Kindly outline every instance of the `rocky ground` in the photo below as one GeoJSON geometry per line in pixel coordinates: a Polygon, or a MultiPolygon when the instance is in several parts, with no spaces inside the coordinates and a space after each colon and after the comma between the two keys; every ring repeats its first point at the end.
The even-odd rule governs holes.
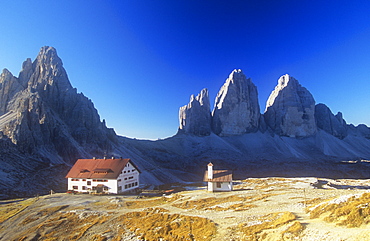
{"type": "Polygon", "coordinates": [[[56,194],[17,200],[5,200],[0,202],[0,240],[331,240],[370,240],[370,206],[370,181],[343,179],[339,180],[308,178],[252,178],[237,182],[234,192],[210,193],[202,187],[187,186],[187,190],[162,197],[112,196],[96,196],[84,194],[56,194]]]}

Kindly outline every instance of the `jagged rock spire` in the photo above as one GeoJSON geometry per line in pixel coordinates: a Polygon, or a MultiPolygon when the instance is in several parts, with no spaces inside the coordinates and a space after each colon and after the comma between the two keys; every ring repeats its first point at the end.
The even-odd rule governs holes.
{"type": "Polygon", "coordinates": [[[190,102],[186,105],[180,108],[179,113],[179,117],[180,125],[179,130],[189,134],[192,134],[198,136],[205,136],[210,135],[211,131],[211,123],[210,104],[208,90],[204,88],[197,96],[191,95],[190,102]]]}
{"type": "Polygon", "coordinates": [[[212,114],[212,128],[214,133],[221,136],[238,135],[257,131],[260,115],[260,109],[258,101],[258,95],[256,87],[248,77],[248,80],[240,68],[239,70],[234,69],[221,88],[215,100],[215,105],[212,114]]]}
{"type": "Polygon", "coordinates": [[[101,122],[97,111],[91,101],[72,87],[62,63],[54,47],[44,46],[40,51],[33,63],[29,58],[23,63],[19,78],[13,76],[6,69],[0,77],[0,115],[6,116],[0,124],[0,130],[16,144],[23,151],[29,153],[37,153],[40,148],[43,158],[52,162],[73,161],[78,157],[85,156],[89,153],[100,153],[109,152],[116,141],[116,136],[113,130],[106,127],[105,123],[101,122]]]}
{"type": "MultiPolygon", "coordinates": [[[[62,60],[58,56],[55,48],[46,46],[42,47],[35,61],[33,62],[32,67],[33,72],[30,76],[28,84],[28,87],[37,91],[42,91],[49,99],[51,96],[62,95],[73,88],[71,85],[66,72],[63,66],[62,60]]],[[[23,66],[26,68],[21,71],[29,74],[30,65],[27,62],[23,66]]]]}
{"type": "Polygon", "coordinates": [[[347,125],[343,117],[341,112],[338,112],[337,115],[334,115],[329,108],[324,104],[320,103],[315,106],[315,116],[318,129],[319,128],[336,137],[340,139],[342,139],[347,136],[347,125]]]}
{"type": "Polygon", "coordinates": [[[312,95],[306,88],[302,87],[296,79],[287,74],[280,77],[277,85],[268,98],[264,115],[267,124],[276,134],[285,136],[296,137],[303,137],[315,134],[317,130],[314,113],[315,113],[315,101],[312,95]]]}

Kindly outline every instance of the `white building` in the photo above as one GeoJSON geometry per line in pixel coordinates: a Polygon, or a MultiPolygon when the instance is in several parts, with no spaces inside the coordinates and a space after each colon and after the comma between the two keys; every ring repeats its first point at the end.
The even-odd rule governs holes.
{"type": "Polygon", "coordinates": [[[104,193],[117,194],[126,192],[138,188],[139,184],[139,177],[140,171],[130,159],[114,158],[110,159],[98,159],[95,158],[91,159],[78,159],[67,175],[68,181],[68,190],[71,191],[87,193],[104,193]]]}
{"type": "Polygon", "coordinates": [[[204,177],[204,181],[208,183],[207,190],[210,191],[232,191],[233,189],[232,176],[232,172],[228,170],[213,170],[213,165],[214,164],[210,163],[208,165],[208,169],[205,173],[204,177]]]}

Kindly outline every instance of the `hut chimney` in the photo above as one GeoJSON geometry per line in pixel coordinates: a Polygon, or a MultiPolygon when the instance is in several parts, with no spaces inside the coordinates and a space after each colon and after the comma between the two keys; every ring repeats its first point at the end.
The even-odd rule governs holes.
{"type": "Polygon", "coordinates": [[[213,164],[210,162],[208,165],[208,179],[213,179],[213,164]]]}

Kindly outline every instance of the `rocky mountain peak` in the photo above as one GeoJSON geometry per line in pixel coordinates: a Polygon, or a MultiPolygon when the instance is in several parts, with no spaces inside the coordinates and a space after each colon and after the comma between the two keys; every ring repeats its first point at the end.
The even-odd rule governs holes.
{"type": "Polygon", "coordinates": [[[266,104],[265,116],[265,120],[268,126],[276,133],[280,135],[295,137],[303,137],[315,134],[317,130],[314,113],[315,113],[315,101],[312,95],[306,88],[302,87],[296,79],[286,74],[280,77],[277,85],[270,95],[266,104]]]}
{"type": "Polygon", "coordinates": [[[28,153],[37,153],[41,147],[43,159],[56,163],[62,160],[67,162],[74,161],[76,157],[86,156],[88,152],[97,153],[108,152],[116,140],[116,136],[113,130],[107,128],[100,118],[91,100],[78,93],[71,85],[61,60],[58,56],[54,47],[42,47],[33,64],[30,58],[23,63],[19,78],[14,77],[7,71],[3,71],[0,88],[0,130],[16,144],[21,151],[28,153]]]}
{"type": "Polygon", "coordinates": [[[0,77],[0,81],[2,82],[6,79],[10,77],[13,77],[12,73],[7,69],[5,67],[2,72],[0,77]]]}
{"type": "Polygon", "coordinates": [[[4,114],[8,111],[8,107],[9,103],[8,102],[12,99],[15,94],[24,89],[24,88],[20,83],[16,77],[8,70],[7,69],[3,69],[3,71],[0,76],[0,116],[4,114]]]}
{"type": "Polygon", "coordinates": [[[230,80],[233,84],[235,80],[236,82],[237,80],[238,79],[245,79],[246,77],[242,70],[240,69],[234,69],[230,74],[228,80],[230,80]]]}
{"type": "Polygon", "coordinates": [[[190,101],[186,106],[180,107],[179,114],[179,118],[180,124],[179,131],[182,131],[186,133],[191,134],[198,136],[203,136],[210,135],[211,131],[211,125],[210,104],[208,90],[203,88],[200,93],[195,97],[191,94],[190,101]]]}
{"type": "Polygon", "coordinates": [[[58,56],[55,48],[46,46],[47,47],[42,47],[35,61],[33,62],[32,67],[33,72],[34,73],[30,74],[30,67],[28,59],[23,65],[24,69],[21,71],[30,75],[28,86],[33,89],[40,90],[49,88],[54,85],[57,91],[65,92],[72,88],[68,78],[67,74],[63,66],[62,60],[58,56]]]}
{"type": "Polygon", "coordinates": [[[24,61],[22,65],[22,69],[20,73],[18,78],[22,85],[26,88],[27,86],[28,81],[30,78],[33,72],[33,66],[32,62],[30,58],[27,58],[26,61],[24,61]]]}
{"type": "Polygon", "coordinates": [[[260,115],[260,110],[258,102],[258,95],[256,86],[252,83],[251,79],[247,78],[241,69],[231,71],[231,73],[218,93],[215,102],[215,106],[211,116],[213,116],[212,123],[212,128],[215,133],[219,135],[239,135],[250,132],[255,132],[258,128],[258,123],[260,115]]]}
{"type": "Polygon", "coordinates": [[[347,135],[347,125],[343,117],[341,112],[339,112],[335,115],[333,114],[329,108],[324,104],[320,103],[315,106],[315,117],[317,125],[317,127],[338,138],[341,139],[345,138],[347,135]]]}
{"type": "Polygon", "coordinates": [[[273,105],[275,100],[281,91],[289,89],[294,92],[301,87],[299,83],[295,78],[290,76],[287,74],[285,74],[278,79],[278,83],[274,90],[270,95],[267,101],[265,111],[271,106],[273,105]]]}

